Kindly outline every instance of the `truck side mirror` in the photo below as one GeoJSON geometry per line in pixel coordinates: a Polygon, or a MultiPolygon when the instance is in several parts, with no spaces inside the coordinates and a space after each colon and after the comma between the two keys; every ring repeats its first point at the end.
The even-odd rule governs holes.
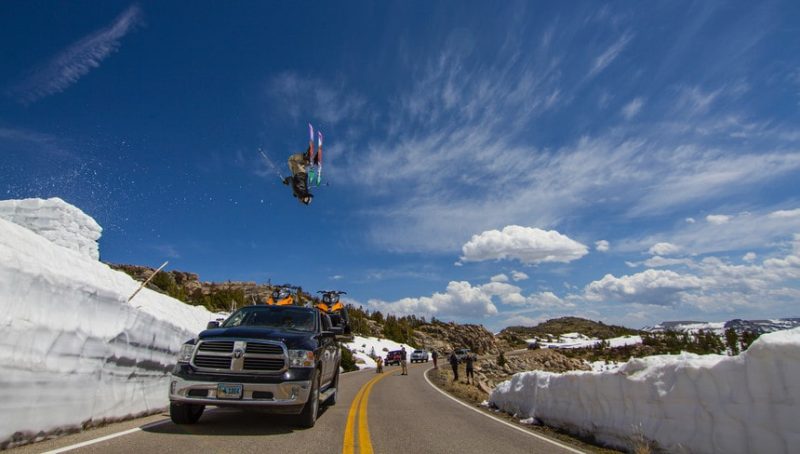
{"type": "Polygon", "coordinates": [[[207,329],[210,329],[219,328],[220,324],[218,321],[209,321],[207,325],[207,329]]]}

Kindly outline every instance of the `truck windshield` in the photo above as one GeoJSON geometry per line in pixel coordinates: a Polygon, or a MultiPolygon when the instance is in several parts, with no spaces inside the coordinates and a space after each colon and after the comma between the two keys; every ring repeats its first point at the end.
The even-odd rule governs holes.
{"type": "Polygon", "coordinates": [[[235,313],[223,323],[222,327],[227,328],[239,326],[257,326],[311,332],[315,331],[315,312],[303,308],[280,306],[264,306],[256,307],[253,306],[244,308],[235,313]]]}

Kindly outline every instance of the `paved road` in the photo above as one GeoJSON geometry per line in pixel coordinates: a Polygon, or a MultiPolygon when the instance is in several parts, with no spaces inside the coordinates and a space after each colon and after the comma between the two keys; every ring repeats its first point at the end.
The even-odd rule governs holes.
{"type": "Polygon", "coordinates": [[[345,374],[341,377],[338,404],[323,409],[315,427],[307,430],[296,429],[282,416],[234,410],[209,408],[196,425],[180,426],[171,423],[167,415],[158,415],[105,427],[11,450],[13,454],[39,453],[62,449],[81,443],[91,443],[68,451],[76,453],[158,453],[225,452],[252,453],[275,452],[312,454],[341,452],[345,454],[394,453],[552,453],[571,452],[563,447],[532,436],[527,430],[510,427],[447,397],[426,381],[423,372],[431,367],[427,363],[409,366],[409,376],[400,376],[398,367],[388,367],[385,374],[379,375],[370,370],[345,374]],[[96,441],[103,436],[115,436],[106,440],[96,441]]]}

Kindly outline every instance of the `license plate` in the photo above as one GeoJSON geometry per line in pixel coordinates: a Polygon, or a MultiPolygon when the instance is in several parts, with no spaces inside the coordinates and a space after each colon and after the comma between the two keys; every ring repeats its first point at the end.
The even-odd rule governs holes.
{"type": "Polygon", "coordinates": [[[243,392],[243,384],[235,384],[219,383],[217,387],[217,399],[241,399],[243,392]]]}

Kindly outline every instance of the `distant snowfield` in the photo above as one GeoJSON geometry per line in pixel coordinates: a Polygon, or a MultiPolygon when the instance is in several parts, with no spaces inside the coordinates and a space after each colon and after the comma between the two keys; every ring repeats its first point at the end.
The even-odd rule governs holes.
{"type": "MultiPolygon", "coordinates": [[[[529,345],[537,341],[541,348],[555,348],[568,349],[593,347],[600,343],[601,339],[589,337],[579,333],[566,333],[556,337],[556,339],[551,341],[536,338],[525,340],[529,345]]],[[[610,347],[620,347],[628,345],[634,345],[643,343],[641,337],[637,335],[629,335],[610,339],[606,339],[610,347]]]]}
{"type": "Polygon", "coordinates": [[[746,351],[737,356],[681,354],[632,359],[614,371],[602,372],[573,372],[558,374],[538,371],[519,373],[497,387],[490,396],[490,403],[521,418],[536,418],[549,425],[594,436],[598,440],[625,449],[632,449],[631,440],[639,436],[655,442],[666,452],[731,453],[763,452],[776,453],[797,452],[800,440],[800,328],[763,335],[746,351]]]}
{"type": "Polygon", "coordinates": [[[345,344],[345,347],[352,351],[357,363],[358,369],[372,368],[376,368],[376,363],[369,355],[373,353],[380,356],[385,359],[386,355],[388,351],[399,350],[403,347],[407,350],[408,360],[410,362],[410,355],[415,349],[407,344],[402,344],[386,339],[382,339],[371,337],[367,337],[355,336],[353,341],[345,344]]]}
{"type": "Polygon", "coordinates": [[[94,231],[94,220],[58,199],[45,201],[23,203],[28,207],[39,206],[41,221],[37,221],[35,210],[25,209],[25,224],[47,226],[47,237],[0,217],[0,394],[0,445],[18,432],[24,437],[61,428],[78,427],[87,422],[118,418],[153,411],[167,405],[168,374],[182,343],[202,330],[216,316],[204,308],[192,306],[144,288],[129,304],[126,299],[138,288],[140,283],[94,259],[84,237],[73,232],[94,231]],[[71,238],[81,245],[64,245],[71,238]],[[59,231],[59,221],[65,226],[59,231]]]}

